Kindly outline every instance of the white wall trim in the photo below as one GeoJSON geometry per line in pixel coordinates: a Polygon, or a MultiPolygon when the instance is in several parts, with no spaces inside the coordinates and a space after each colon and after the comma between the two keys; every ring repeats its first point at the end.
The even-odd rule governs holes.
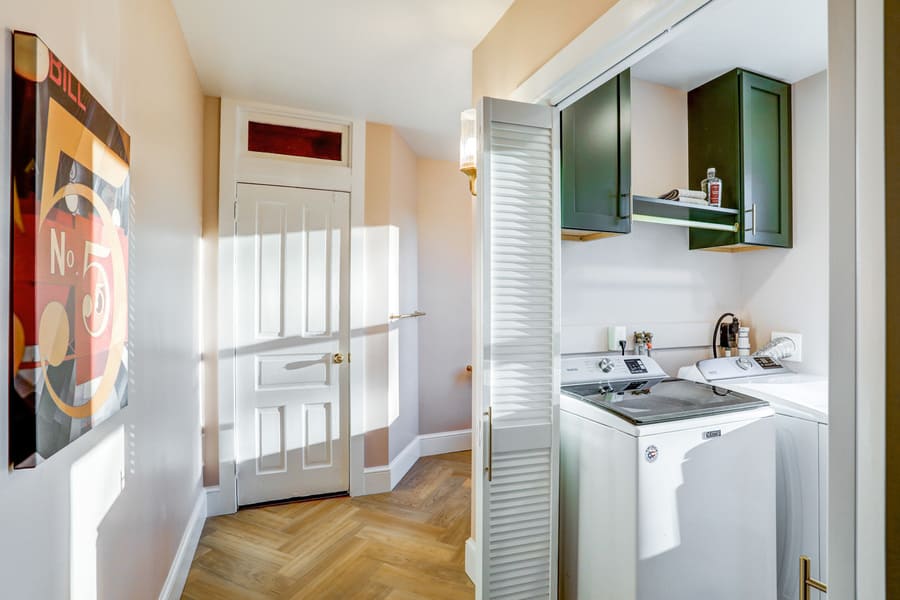
{"type": "Polygon", "coordinates": [[[237,433],[235,396],[234,343],[234,207],[237,183],[253,183],[325,189],[350,192],[350,271],[350,353],[354,359],[349,365],[349,404],[350,436],[349,491],[351,495],[359,495],[364,485],[365,392],[364,311],[365,293],[365,226],[365,120],[222,98],[220,121],[218,267],[218,334],[219,486],[207,489],[208,515],[233,514],[237,509],[236,437],[237,433]],[[265,115],[281,122],[296,120],[316,120],[348,127],[350,136],[349,165],[330,166],[278,158],[264,159],[240,148],[245,123],[249,115],[265,115]]]}
{"type": "MultiPolygon", "coordinates": [[[[855,0],[855,33],[856,185],[856,266],[856,400],[855,431],[847,432],[845,440],[855,440],[856,509],[855,546],[856,579],[855,598],[884,598],[886,594],[887,568],[885,546],[886,434],[884,425],[887,398],[884,323],[886,315],[886,235],[897,235],[885,230],[885,135],[884,2],[880,0],[855,0]]],[[[831,366],[830,379],[846,368],[846,362],[836,361],[831,366]]],[[[830,404],[846,402],[847,398],[830,396],[830,404]]],[[[843,221],[843,227],[852,227],[852,223],[843,221]]],[[[851,199],[838,197],[846,202],[851,199]]]]}
{"type": "Polygon", "coordinates": [[[366,421],[365,409],[366,403],[366,311],[365,296],[367,271],[366,266],[365,188],[366,174],[366,120],[354,119],[351,126],[351,188],[350,219],[351,234],[350,283],[350,351],[353,361],[349,363],[350,421],[349,494],[354,495],[364,494],[365,484],[364,476],[366,421]]]}
{"type": "MultiPolygon", "coordinates": [[[[234,502],[227,493],[222,494],[221,486],[211,486],[203,488],[207,501],[207,516],[212,517],[231,513],[235,512],[234,502]]],[[[221,467],[220,469],[220,477],[221,475],[221,467]]]]}
{"type": "Polygon", "coordinates": [[[391,469],[390,464],[376,467],[366,467],[363,476],[364,491],[358,495],[368,495],[384,493],[392,491],[391,480],[391,469]]]}
{"type": "Polygon", "coordinates": [[[420,456],[428,456],[454,452],[471,450],[472,444],[472,434],[471,429],[465,429],[463,430],[451,431],[428,434],[422,434],[418,436],[420,447],[420,456]]]}
{"type": "Polygon", "coordinates": [[[549,60],[513,92],[510,99],[535,103],[564,104],[564,100],[574,101],[579,95],[583,95],[670,41],[674,36],[676,26],[713,0],[621,0],[549,60]]]}
{"type": "Polygon", "coordinates": [[[417,435],[403,450],[402,449],[390,463],[390,487],[392,491],[402,479],[409,471],[420,457],[420,443],[417,435]]]}
{"type": "Polygon", "coordinates": [[[480,560],[478,546],[473,538],[469,537],[465,544],[465,572],[469,578],[476,587],[480,587],[478,579],[480,560]]]}
{"type": "Polygon", "coordinates": [[[388,465],[366,468],[364,473],[365,481],[365,495],[385,493],[392,491],[412,467],[419,458],[419,438],[415,437],[388,465]]]}
{"type": "Polygon", "coordinates": [[[201,490],[196,499],[194,507],[175,555],[167,577],[159,595],[160,600],[177,600],[181,597],[199,541],[207,515],[207,495],[205,490],[201,490]]]}
{"type": "Polygon", "coordinates": [[[391,492],[421,457],[468,450],[471,450],[471,429],[461,430],[418,435],[387,465],[365,468],[364,473],[364,495],[391,492]]]}

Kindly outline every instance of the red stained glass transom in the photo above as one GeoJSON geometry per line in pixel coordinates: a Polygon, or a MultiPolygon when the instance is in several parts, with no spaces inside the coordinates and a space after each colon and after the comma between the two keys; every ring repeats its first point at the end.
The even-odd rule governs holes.
{"type": "Polygon", "coordinates": [[[290,156],[311,158],[334,161],[342,161],[342,133],[338,131],[327,131],[250,121],[248,132],[248,149],[251,151],[290,156]]]}

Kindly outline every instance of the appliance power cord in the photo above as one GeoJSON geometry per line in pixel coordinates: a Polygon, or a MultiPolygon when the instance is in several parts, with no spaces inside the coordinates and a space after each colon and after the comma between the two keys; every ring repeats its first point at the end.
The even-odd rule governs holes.
{"type": "Polygon", "coordinates": [[[729,312],[730,313],[725,313],[719,317],[714,327],[712,339],[712,346],[713,358],[717,358],[717,335],[718,335],[720,326],[725,318],[730,316],[732,319],[736,318],[734,314],[729,312]]]}

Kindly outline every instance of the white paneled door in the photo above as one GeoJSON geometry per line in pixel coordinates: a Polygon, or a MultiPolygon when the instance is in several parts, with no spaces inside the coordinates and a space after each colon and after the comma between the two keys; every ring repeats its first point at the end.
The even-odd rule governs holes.
{"type": "Polygon", "coordinates": [[[559,262],[560,234],[558,188],[554,173],[558,166],[556,114],[554,108],[485,98],[482,102],[479,123],[478,192],[476,216],[475,333],[475,399],[482,412],[475,461],[475,503],[477,512],[475,542],[480,563],[476,578],[476,599],[551,599],[557,597],[557,510],[559,430],[559,262]]]}
{"type": "Polygon", "coordinates": [[[235,353],[238,501],[240,505],[349,490],[348,354],[349,332],[348,290],[349,278],[349,197],[348,193],[240,183],[237,188],[235,255],[236,348],[235,353]]]}

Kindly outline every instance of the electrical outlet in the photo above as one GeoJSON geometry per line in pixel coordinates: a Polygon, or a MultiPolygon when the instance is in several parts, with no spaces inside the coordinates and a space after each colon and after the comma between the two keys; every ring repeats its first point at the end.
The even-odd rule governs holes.
{"type": "Polygon", "coordinates": [[[626,326],[613,325],[608,327],[608,349],[611,351],[616,351],[620,350],[619,341],[622,340],[627,341],[626,326]]]}
{"type": "Polygon", "coordinates": [[[792,356],[783,360],[790,362],[802,362],[802,334],[785,332],[773,331],[771,334],[771,339],[773,340],[780,337],[784,337],[792,339],[795,345],[795,351],[792,356]]]}

